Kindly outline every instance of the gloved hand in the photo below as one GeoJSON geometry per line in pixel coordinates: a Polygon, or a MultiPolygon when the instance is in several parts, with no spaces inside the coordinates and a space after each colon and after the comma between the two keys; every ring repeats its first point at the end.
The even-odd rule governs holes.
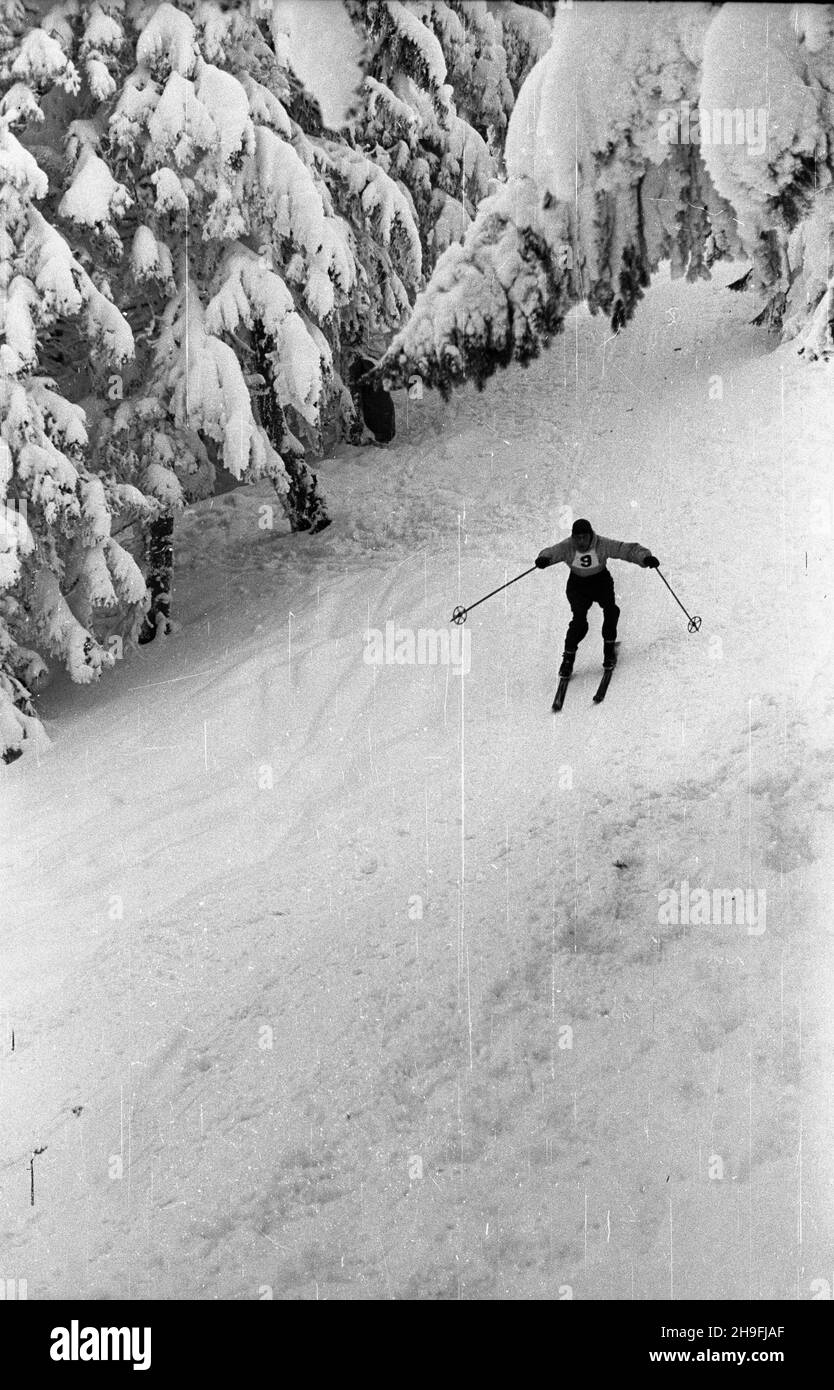
{"type": "Polygon", "coordinates": [[[539,555],[535,561],[535,566],[540,569],[548,567],[551,561],[546,557],[539,555]]]}
{"type": "Polygon", "coordinates": [[[653,555],[649,555],[643,562],[643,567],[654,568],[659,568],[660,563],[658,558],[653,555]]]}

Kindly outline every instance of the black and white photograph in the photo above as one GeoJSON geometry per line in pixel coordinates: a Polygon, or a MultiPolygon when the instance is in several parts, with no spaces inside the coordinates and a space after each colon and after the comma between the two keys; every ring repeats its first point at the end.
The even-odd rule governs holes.
{"type": "Polygon", "coordinates": [[[153,1303],[545,1302],[568,1340],[577,1306],[595,1304],[594,1336],[606,1341],[604,1306],[660,1309],[640,1361],[789,1361],[779,1319],[764,1308],[834,1300],[834,4],[442,0],[0,0],[0,1300],[64,1305],[46,1362],[120,1359],[148,1369],[152,1351],[103,1305],[135,1305],[126,1322],[153,1325],[153,1303]]]}

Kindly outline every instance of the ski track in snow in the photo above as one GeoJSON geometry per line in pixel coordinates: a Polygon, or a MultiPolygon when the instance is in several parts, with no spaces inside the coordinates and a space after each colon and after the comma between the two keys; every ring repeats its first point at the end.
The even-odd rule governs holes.
{"type": "Polygon", "coordinates": [[[320,468],[335,524],[316,538],[257,529],[266,486],[229,494],[195,509],[180,526],[177,635],[134,654],[98,689],[56,682],[41,700],[55,744],[3,773],[3,934],[0,1213],[4,1274],[28,1279],[30,1297],[289,1298],[804,1298],[832,1269],[832,935],[830,921],[832,670],[832,498],[828,468],[834,413],[827,367],[805,365],[749,325],[750,301],[721,288],[739,269],[729,266],[708,286],[658,281],[623,334],[579,312],[545,357],[451,400],[399,401],[399,438],[389,450],[342,448],[320,468]],[[602,533],[647,543],[703,630],[695,636],[656,575],[612,561],[622,615],[620,661],[603,707],[590,704],[602,661],[597,608],[560,716],[549,712],[567,617],[563,567],[532,574],[469,615],[472,671],[364,662],[365,627],[446,628],[450,613],[528,566],[540,548],[567,533],[559,508],[589,515],[602,533]],[[766,927],[660,925],[657,893],[681,885],[766,890],[766,927]]]}

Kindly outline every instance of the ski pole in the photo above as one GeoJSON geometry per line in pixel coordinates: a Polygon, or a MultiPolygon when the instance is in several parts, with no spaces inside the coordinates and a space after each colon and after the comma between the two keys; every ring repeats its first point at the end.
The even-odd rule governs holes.
{"type": "Polygon", "coordinates": [[[459,625],[465,622],[467,615],[472,609],[525,576],[537,567],[534,565],[506,583],[500,586],[471,605],[467,607],[461,606],[456,607],[451,617],[450,621],[459,625]]]}
{"type": "Polygon", "coordinates": [[[679,606],[685,614],[688,620],[688,629],[689,633],[696,632],[700,629],[702,620],[700,616],[694,616],[690,615],[683,605],[666,579],[659,567],[657,567],[657,572],[679,606]]]}

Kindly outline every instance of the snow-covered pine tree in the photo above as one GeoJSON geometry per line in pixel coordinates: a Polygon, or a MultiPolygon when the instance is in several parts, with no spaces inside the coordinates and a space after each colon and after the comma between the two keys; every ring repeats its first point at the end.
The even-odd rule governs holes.
{"type": "MultiPolygon", "coordinates": [[[[289,119],[289,143],[312,182],[324,216],[323,232],[339,249],[335,291],[324,314],[308,302],[301,310],[318,315],[313,332],[323,339],[328,360],[327,393],[319,413],[319,424],[355,439],[362,437],[361,420],[352,391],[353,368],[358,352],[379,351],[406,318],[422,278],[422,251],[413,206],[401,186],[356,144],[351,122],[339,130],[329,129],[322,116],[334,100],[321,88],[330,84],[322,51],[308,56],[306,63],[296,65],[292,31],[285,49],[272,16],[274,58],[269,76],[270,91],[277,93],[289,119]],[[296,69],[306,74],[311,68],[319,71],[314,93],[297,83],[296,69]]],[[[288,471],[298,470],[300,492],[316,481],[304,464],[301,446],[292,431],[285,431],[282,449],[288,471]]],[[[331,5],[327,24],[338,38],[338,64],[349,45],[331,5]]],[[[297,259],[299,246],[310,246],[315,226],[288,248],[291,267],[297,259]]],[[[352,6],[338,4],[338,11],[350,25],[352,6]]],[[[276,423],[281,412],[270,402],[269,415],[276,423]]]]}
{"type": "Polygon", "coordinates": [[[812,358],[834,350],[831,328],[834,277],[831,272],[834,223],[834,150],[830,136],[834,119],[834,6],[818,5],[759,7],[730,4],[721,7],[712,19],[704,43],[701,100],[705,113],[732,112],[732,139],[714,138],[703,145],[704,162],[717,189],[733,204],[738,220],[740,241],[752,262],[752,285],[762,305],[756,320],[783,331],[785,337],[799,336],[799,349],[812,358]],[[739,116],[745,121],[743,131],[736,130],[739,116]]]}
{"type": "Polygon", "coordinates": [[[238,478],[272,477],[295,528],[309,528],[311,517],[296,495],[278,440],[271,440],[258,416],[250,386],[255,350],[247,338],[257,323],[270,332],[274,345],[270,388],[315,431],[329,363],[327,348],[300,306],[306,301],[317,317],[328,314],[340,239],[327,234],[312,180],[285,139],[290,121],[279,100],[257,80],[263,65],[275,61],[258,25],[245,10],[221,10],[217,5],[163,5],[135,11],[129,66],[114,105],[105,114],[109,147],[121,177],[135,190],[135,207],[129,216],[132,311],[142,319],[143,361],[135,384],[113,417],[113,434],[134,449],[152,487],[165,495],[169,507],[212,490],[217,462],[238,478]],[[300,302],[297,306],[287,280],[295,285],[300,302]]]}
{"type": "MultiPolygon", "coordinates": [[[[327,413],[351,414],[350,399],[335,367],[344,315],[354,324],[358,281],[373,273],[374,292],[363,299],[371,320],[382,297],[388,331],[401,321],[409,300],[391,243],[406,227],[410,264],[403,276],[412,296],[420,270],[411,212],[392,183],[364,159],[360,182],[352,172],[348,200],[371,256],[367,271],[355,255],[357,239],[327,189],[327,175],[338,181],[337,197],[345,199],[340,169],[355,158],[345,142],[304,133],[290,112],[314,119],[291,72],[292,48],[275,7],[260,4],[230,9],[206,3],[127,8],[135,24],[126,47],[134,61],[122,74],[116,102],[106,100],[99,116],[119,178],[133,190],[134,204],[119,227],[130,247],[120,282],[136,326],[141,356],[131,389],[100,434],[105,447],[135,460],[146,489],[171,508],[211,490],[216,461],[237,477],[271,476],[294,530],[319,530],[328,520],[315,475],[305,462],[305,445],[316,450],[327,413]],[[383,183],[399,204],[396,217],[373,191],[383,183]]],[[[150,538],[151,589],[165,618],[171,583],[158,563],[169,554],[170,522],[160,518],[150,538]]],[[[72,186],[67,196],[78,221],[83,215],[84,200],[72,198],[72,186]]]]}
{"type": "Polygon", "coordinates": [[[451,245],[441,258],[407,325],[395,338],[384,361],[384,370],[401,383],[416,373],[446,394],[457,381],[471,377],[480,386],[492,371],[512,360],[529,361],[559,328],[569,308],[579,300],[608,315],[616,330],[630,319],[650,277],[662,260],[671,259],[674,274],[705,275],[710,260],[740,249],[731,208],[713,189],[696,145],[662,141],[662,113],[686,100],[697,102],[700,52],[712,12],[708,5],[663,9],[652,26],[635,26],[630,6],[586,4],[556,12],[553,45],[528,76],[513,110],[506,143],[507,183],[482,202],[462,245],[451,245]]]}
{"type": "MultiPolygon", "coordinates": [[[[324,421],[334,413],[349,417],[352,409],[341,372],[344,344],[391,332],[404,319],[421,274],[419,238],[410,205],[395,181],[344,138],[323,128],[293,73],[292,34],[285,33],[283,10],[254,0],[252,6],[225,11],[206,3],[194,7],[191,66],[183,73],[160,72],[155,80],[166,84],[158,107],[152,97],[136,128],[131,109],[136,88],[146,91],[146,77],[132,73],[110,119],[111,143],[136,165],[141,147],[141,171],[151,171],[152,197],[146,198],[143,226],[163,248],[159,263],[168,275],[170,247],[177,246],[180,273],[174,265],[174,294],[184,306],[186,267],[192,296],[206,294],[205,331],[235,355],[253,396],[256,426],[260,407],[270,423],[265,435],[276,457],[266,468],[283,485],[290,522],[299,529],[316,529],[327,520],[313,474],[304,462],[305,445],[317,449],[324,421]],[[158,114],[174,76],[194,85],[194,94],[223,138],[217,147],[204,117],[190,99],[186,118],[204,126],[207,144],[186,152],[183,141],[158,135],[165,120],[174,131],[186,117],[183,108],[158,114]],[[263,387],[276,397],[266,410],[263,387]]],[[[187,339],[167,303],[153,360],[157,373],[168,371],[187,339]]],[[[197,398],[195,383],[173,399],[188,406],[193,431],[197,398]]],[[[160,5],[149,24],[174,23],[160,5]]],[[[179,34],[190,21],[185,5],[179,10],[179,34]]],[[[250,458],[248,476],[256,476],[262,466],[250,458]]],[[[142,184],[137,177],[137,202],[142,203],[142,184]]],[[[224,456],[225,466],[238,473],[237,465],[224,456]]],[[[214,438],[203,422],[198,434],[214,438]]]]}
{"type": "Polygon", "coordinates": [[[440,0],[414,0],[406,5],[397,0],[369,0],[364,7],[364,18],[373,47],[365,89],[365,109],[357,124],[357,140],[364,151],[402,186],[412,203],[423,246],[425,267],[428,271],[445,248],[462,237],[499,166],[497,158],[480,132],[458,113],[444,48],[447,42],[464,101],[472,103],[479,88],[489,99],[490,126],[498,143],[511,95],[497,29],[488,13],[480,15],[481,6],[460,6],[462,12],[472,9],[478,19],[477,39],[466,52],[467,24],[453,6],[440,0]],[[479,43],[491,58],[479,65],[479,43]]]}
{"type": "Polygon", "coordinates": [[[515,0],[497,0],[491,7],[492,13],[500,27],[500,39],[506,58],[507,78],[513,91],[513,97],[517,97],[528,75],[548,50],[553,40],[553,25],[552,8],[541,4],[517,4],[515,0]]]}
{"type": "Polygon", "coordinates": [[[297,52],[298,28],[310,39],[309,5],[259,0],[232,6],[189,0],[177,6],[145,0],[61,0],[52,7],[1,0],[5,20],[0,47],[0,93],[24,152],[36,152],[50,181],[38,189],[48,221],[60,227],[89,297],[116,301],[133,332],[136,358],[108,376],[103,352],[91,358],[79,338],[90,314],[55,320],[48,335],[39,334],[40,365],[55,378],[58,392],[76,407],[85,466],[100,477],[116,479],[146,533],[146,559],[152,603],[143,635],[167,622],[170,606],[173,515],[186,501],[211,492],[218,462],[238,477],[272,476],[294,528],[319,529],[328,519],[305,453],[316,448],[328,415],[350,429],[355,411],[341,374],[346,347],[389,333],[402,321],[421,277],[420,244],[412,208],[401,187],[347,138],[324,129],[297,76],[325,63],[320,20],[313,54],[297,52]]]}
{"type": "MultiPolygon", "coordinates": [[[[278,81],[281,98],[290,119],[291,143],[306,167],[312,172],[328,213],[344,226],[353,260],[354,276],[348,296],[341,296],[323,328],[333,357],[331,408],[327,411],[328,434],[339,433],[355,441],[370,437],[363,428],[355,366],[367,351],[379,356],[394,332],[406,320],[422,279],[422,247],[413,204],[404,188],[386,172],[385,168],[357,144],[354,118],[337,131],[328,128],[313,94],[297,82],[290,48],[288,69],[281,71],[278,81]]],[[[363,37],[363,9],[349,0],[340,9],[363,37]]]]}
{"type": "Polygon", "coordinates": [[[456,114],[481,135],[493,153],[500,156],[509,117],[514,101],[514,93],[509,81],[507,60],[500,22],[490,11],[484,0],[428,0],[418,12],[438,38],[446,66],[446,79],[451,89],[456,114]]]}
{"type": "Polygon", "coordinates": [[[512,0],[499,0],[490,7],[496,22],[500,25],[501,39],[505,54],[507,76],[513,95],[517,96],[528,74],[549,49],[553,36],[552,11],[555,6],[544,4],[522,4],[512,0]]]}
{"type": "Polygon", "coordinates": [[[45,668],[41,653],[61,660],[74,680],[89,683],[116,660],[122,636],[134,634],[142,617],[146,588],[135,563],[111,533],[114,518],[148,511],[147,500],[108,471],[95,474],[84,464],[88,441],[83,410],[62,393],[60,380],[44,369],[51,345],[60,368],[66,345],[56,346],[61,321],[72,320],[94,366],[115,367],[131,359],[134,341],[128,323],[106,294],[95,284],[61,235],[36,206],[47,194],[47,178],[32,154],[18,141],[12,127],[25,116],[38,117],[37,91],[57,77],[72,90],[76,72],[37,33],[34,42],[22,41],[10,64],[17,82],[8,88],[0,121],[0,357],[0,753],[9,761],[39,729],[30,696],[45,668]]]}

